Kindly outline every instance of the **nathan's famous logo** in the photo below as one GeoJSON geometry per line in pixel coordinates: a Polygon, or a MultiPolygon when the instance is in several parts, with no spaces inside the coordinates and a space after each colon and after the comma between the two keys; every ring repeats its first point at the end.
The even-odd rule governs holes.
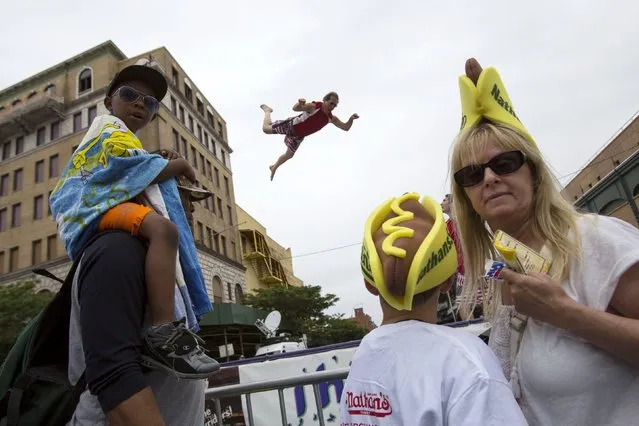
{"type": "Polygon", "coordinates": [[[347,390],[346,397],[346,404],[349,414],[356,415],[363,415],[377,417],[385,417],[393,413],[390,401],[387,395],[381,392],[377,393],[361,392],[356,394],[347,390]]]}
{"type": "Polygon", "coordinates": [[[449,235],[446,240],[443,244],[438,250],[433,252],[430,258],[427,263],[421,271],[418,278],[417,282],[419,283],[425,276],[429,272],[439,264],[451,250],[453,246],[453,242],[449,235]]]}
{"type": "Polygon", "coordinates": [[[500,96],[501,92],[497,84],[494,84],[494,85],[491,91],[491,94],[497,103],[510,114],[519,121],[519,119],[516,114],[512,106],[500,96]]]}
{"type": "Polygon", "coordinates": [[[361,265],[362,271],[366,278],[367,278],[372,282],[374,282],[374,280],[370,263],[370,260],[368,251],[365,245],[362,246],[361,259],[361,265]]]}
{"type": "Polygon", "coordinates": [[[460,129],[463,129],[465,126],[467,122],[467,115],[465,114],[463,114],[461,124],[460,129]]]}

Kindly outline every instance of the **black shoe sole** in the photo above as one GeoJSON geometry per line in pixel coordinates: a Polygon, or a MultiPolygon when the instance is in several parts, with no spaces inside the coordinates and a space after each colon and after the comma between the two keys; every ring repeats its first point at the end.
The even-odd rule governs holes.
{"type": "Polygon", "coordinates": [[[144,354],[140,354],[140,361],[143,366],[153,369],[160,369],[172,374],[177,377],[182,379],[193,380],[199,380],[208,378],[212,374],[218,371],[220,368],[219,363],[214,371],[203,373],[185,373],[177,371],[162,363],[144,354]]]}

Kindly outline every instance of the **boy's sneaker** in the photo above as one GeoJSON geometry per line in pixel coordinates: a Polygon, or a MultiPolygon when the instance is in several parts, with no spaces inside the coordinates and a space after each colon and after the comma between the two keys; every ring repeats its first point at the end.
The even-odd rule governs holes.
{"type": "Polygon", "coordinates": [[[185,379],[205,379],[220,368],[219,364],[212,358],[205,354],[200,344],[204,344],[203,340],[188,329],[184,319],[174,322],[151,327],[147,330],[143,339],[143,348],[140,356],[142,364],[150,368],[161,369],[174,373],[177,377],[185,379]]]}

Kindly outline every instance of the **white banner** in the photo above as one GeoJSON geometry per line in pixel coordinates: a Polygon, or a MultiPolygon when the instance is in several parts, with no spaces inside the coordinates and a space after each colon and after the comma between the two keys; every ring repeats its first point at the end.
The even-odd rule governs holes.
{"type": "MultiPolygon", "coordinates": [[[[239,380],[242,384],[289,377],[297,377],[304,374],[349,367],[357,347],[352,347],[296,357],[286,358],[239,366],[239,380]]],[[[313,390],[311,385],[285,389],[284,394],[287,418],[287,424],[293,426],[315,424],[319,424],[313,390]]],[[[270,426],[280,423],[281,417],[277,390],[252,394],[251,399],[255,426],[270,426]]],[[[344,380],[336,380],[326,383],[319,383],[319,391],[325,421],[329,424],[339,422],[339,407],[344,384],[344,380]]],[[[244,417],[248,419],[248,414],[245,399],[242,398],[244,417]]]]}

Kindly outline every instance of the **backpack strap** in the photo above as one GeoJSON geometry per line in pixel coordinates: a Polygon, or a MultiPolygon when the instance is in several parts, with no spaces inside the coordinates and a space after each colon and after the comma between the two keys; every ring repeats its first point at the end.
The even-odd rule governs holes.
{"type": "Polygon", "coordinates": [[[32,384],[35,378],[27,372],[21,374],[13,385],[9,394],[7,406],[7,426],[18,426],[20,418],[21,411],[22,398],[26,389],[32,384]]]}

